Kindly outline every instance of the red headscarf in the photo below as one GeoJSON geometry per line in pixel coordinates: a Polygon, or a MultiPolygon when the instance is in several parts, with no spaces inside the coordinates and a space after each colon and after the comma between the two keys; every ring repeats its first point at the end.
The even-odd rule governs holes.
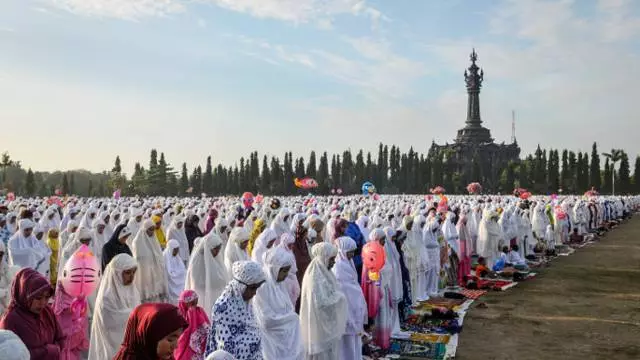
{"type": "Polygon", "coordinates": [[[19,336],[29,350],[33,360],[58,358],[62,347],[64,336],[51,307],[47,306],[38,314],[30,312],[31,301],[45,292],[52,294],[53,290],[46,278],[36,271],[30,268],[25,268],[18,272],[13,282],[11,291],[12,299],[6,313],[0,322],[0,328],[12,331],[19,336]]]}
{"type": "Polygon", "coordinates": [[[176,306],[170,304],[152,303],[148,303],[137,306],[129,317],[124,337],[124,340],[118,353],[113,360],[155,360],[158,358],[157,353],[157,345],[166,336],[177,330],[186,328],[188,325],[184,318],[180,315],[176,306]]]}

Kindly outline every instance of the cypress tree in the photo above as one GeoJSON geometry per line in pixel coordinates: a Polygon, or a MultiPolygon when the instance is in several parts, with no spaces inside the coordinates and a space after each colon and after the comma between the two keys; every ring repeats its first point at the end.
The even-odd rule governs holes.
{"type": "Polygon", "coordinates": [[[596,189],[600,189],[602,184],[601,183],[600,155],[599,155],[596,142],[594,142],[592,146],[591,159],[589,177],[589,181],[590,185],[596,189]]]}
{"type": "Polygon", "coordinates": [[[623,194],[627,194],[631,191],[630,170],[630,166],[628,156],[624,150],[621,154],[620,167],[619,165],[618,174],[619,188],[617,185],[616,188],[617,188],[616,193],[623,194]]]}
{"type": "Polygon", "coordinates": [[[633,192],[636,194],[640,194],[640,156],[637,156],[635,160],[634,171],[633,181],[634,185],[633,192]]]}
{"type": "Polygon", "coordinates": [[[30,167],[27,172],[25,183],[25,191],[28,196],[34,196],[35,194],[36,188],[36,184],[34,174],[30,167]]]}
{"type": "Polygon", "coordinates": [[[260,178],[260,191],[264,193],[267,193],[270,189],[269,190],[270,182],[271,182],[269,169],[267,156],[265,154],[263,157],[262,170],[262,172],[260,178]]]}
{"type": "Polygon", "coordinates": [[[186,163],[183,163],[182,166],[180,182],[180,195],[182,195],[186,194],[186,191],[189,187],[189,180],[187,167],[186,163]]]}
{"type": "Polygon", "coordinates": [[[206,160],[206,164],[205,171],[203,177],[203,192],[207,193],[208,195],[212,195],[214,191],[213,190],[213,173],[212,160],[211,156],[208,156],[206,160]]]}
{"type": "Polygon", "coordinates": [[[612,179],[611,164],[610,166],[609,158],[606,158],[604,167],[604,171],[602,181],[602,191],[600,191],[604,194],[610,194],[612,190],[612,182],[611,184],[612,179]]]}

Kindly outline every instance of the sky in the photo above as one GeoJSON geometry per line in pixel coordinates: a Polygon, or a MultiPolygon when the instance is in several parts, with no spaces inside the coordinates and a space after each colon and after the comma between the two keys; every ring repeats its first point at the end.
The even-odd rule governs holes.
{"type": "Polygon", "coordinates": [[[602,149],[623,148],[633,157],[639,153],[640,49],[640,1],[628,0],[423,0],[2,0],[0,6],[0,148],[36,170],[76,169],[109,170],[118,154],[126,172],[131,173],[136,160],[146,166],[151,148],[160,150],[174,166],[203,164],[208,155],[228,166],[255,150],[262,154],[282,156],[286,150],[306,158],[311,150],[333,152],[363,149],[376,154],[379,141],[426,153],[432,141],[451,143],[466,119],[466,95],[463,74],[469,63],[469,54],[474,47],[486,76],[481,96],[482,119],[497,142],[510,141],[512,110],[516,113],[516,137],[525,155],[537,146],[589,151],[595,139],[602,149]]]}

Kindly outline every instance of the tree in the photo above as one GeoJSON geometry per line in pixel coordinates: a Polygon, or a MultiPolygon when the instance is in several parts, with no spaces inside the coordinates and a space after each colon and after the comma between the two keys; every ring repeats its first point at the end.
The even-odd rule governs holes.
{"type": "Polygon", "coordinates": [[[180,182],[180,195],[185,195],[186,191],[189,187],[189,180],[187,167],[186,163],[183,163],[182,166],[180,182]]]}
{"type": "Polygon", "coordinates": [[[590,185],[596,189],[600,189],[601,185],[601,176],[600,159],[598,151],[596,142],[594,142],[592,146],[591,161],[590,166],[589,181],[590,185]]]}
{"type": "Polygon", "coordinates": [[[602,188],[601,192],[604,194],[610,194],[612,190],[612,182],[611,184],[612,179],[612,175],[611,168],[609,160],[609,158],[606,158],[604,168],[602,183],[602,188]]]}
{"type": "Polygon", "coordinates": [[[603,153],[602,155],[606,157],[610,161],[611,167],[611,174],[612,178],[611,185],[611,192],[614,196],[615,194],[615,167],[616,163],[622,159],[622,150],[616,149],[612,149],[610,153],[603,153]]]}
{"type": "Polygon", "coordinates": [[[64,195],[68,195],[70,194],[70,190],[68,178],[67,173],[65,173],[63,174],[62,185],[62,191],[64,195]]]}
{"type": "Polygon", "coordinates": [[[268,192],[271,181],[269,167],[268,163],[268,159],[266,155],[264,155],[263,158],[262,166],[262,170],[260,178],[260,191],[264,193],[268,192]]]}
{"type": "Polygon", "coordinates": [[[115,160],[114,167],[112,168],[112,172],[117,173],[119,173],[118,174],[122,172],[121,163],[120,157],[118,155],[115,160]]]}
{"type": "Polygon", "coordinates": [[[640,194],[640,156],[637,156],[635,161],[634,170],[633,180],[634,186],[633,192],[636,194],[640,194]]]}
{"type": "Polygon", "coordinates": [[[74,194],[76,193],[75,184],[75,177],[73,173],[71,171],[69,178],[69,192],[70,194],[74,194]]]}
{"type": "Polygon", "coordinates": [[[311,151],[309,158],[308,165],[307,163],[306,175],[310,177],[315,179],[317,175],[316,155],[315,151],[311,151]]]}
{"type": "Polygon", "coordinates": [[[328,190],[330,186],[329,181],[329,172],[328,157],[327,152],[324,152],[320,158],[318,170],[316,179],[319,185],[318,190],[320,194],[327,194],[328,190]]]}
{"type": "Polygon", "coordinates": [[[618,171],[619,187],[619,192],[622,194],[627,194],[631,191],[630,166],[628,156],[623,150],[620,156],[621,157],[620,162],[620,166],[618,171]]]}
{"type": "Polygon", "coordinates": [[[89,180],[87,194],[87,196],[91,197],[92,195],[93,197],[93,184],[92,180],[89,180]]]}
{"type": "Polygon", "coordinates": [[[28,196],[32,196],[35,195],[36,187],[36,185],[33,171],[29,167],[27,174],[25,184],[25,191],[28,196]]]}
{"type": "Polygon", "coordinates": [[[560,183],[560,188],[564,190],[563,191],[567,188],[570,176],[570,171],[568,161],[568,150],[564,149],[562,153],[560,183]]]}
{"type": "Polygon", "coordinates": [[[205,170],[203,177],[203,192],[209,195],[213,195],[213,174],[212,161],[211,156],[208,156],[206,161],[206,165],[205,170]]]}

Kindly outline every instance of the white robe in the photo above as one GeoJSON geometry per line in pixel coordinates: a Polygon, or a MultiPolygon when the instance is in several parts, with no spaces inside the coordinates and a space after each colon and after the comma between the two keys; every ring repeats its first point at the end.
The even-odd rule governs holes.
{"type": "Polygon", "coordinates": [[[178,253],[175,257],[173,254],[174,249],[180,248],[176,240],[172,239],[168,241],[166,249],[163,252],[165,267],[167,273],[168,289],[168,299],[171,304],[177,305],[179,297],[185,286],[185,282],[186,268],[178,253]]]}
{"type": "Polygon", "coordinates": [[[142,303],[153,302],[163,302],[167,300],[168,286],[167,277],[161,248],[155,236],[156,235],[147,236],[146,229],[155,225],[148,219],[133,240],[131,250],[134,257],[139,265],[135,279],[135,283],[140,293],[142,303]]]}
{"type": "Polygon", "coordinates": [[[211,232],[201,240],[195,246],[191,256],[186,274],[186,278],[185,289],[195,291],[198,295],[198,305],[203,308],[207,315],[210,317],[215,302],[224,290],[226,285],[231,278],[227,273],[222,260],[222,251],[220,250],[214,259],[212,251],[223,243],[217,234],[211,232]]]}

